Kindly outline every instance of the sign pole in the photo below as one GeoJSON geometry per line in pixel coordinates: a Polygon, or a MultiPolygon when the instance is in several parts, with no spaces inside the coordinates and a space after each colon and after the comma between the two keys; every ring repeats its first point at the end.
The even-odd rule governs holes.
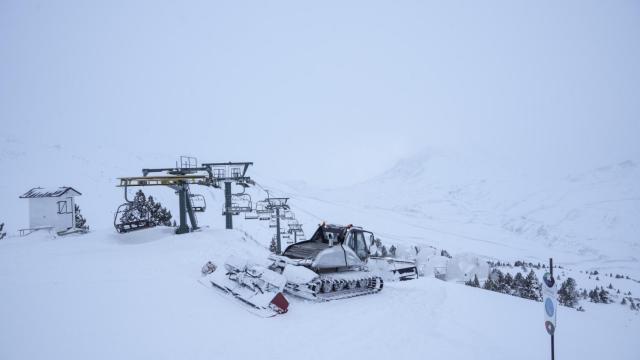
{"type": "Polygon", "coordinates": [[[544,308],[545,318],[545,328],[551,339],[551,359],[555,360],[554,337],[556,326],[556,315],[558,306],[557,295],[557,283],[553,276],[553,259],[549,258],[549,271],[543,275],[542,290],[544,308]]]}
{"type": "MultiPolygon", "coordinates": [[[[553,360],[555,359],[554,342],[554,333],[552,333],[551,336],[551,360],[553,360]]],[[[551,258],[549,259],[550,273],[550,274],[553,279],[553,259],[551,258]]]]}

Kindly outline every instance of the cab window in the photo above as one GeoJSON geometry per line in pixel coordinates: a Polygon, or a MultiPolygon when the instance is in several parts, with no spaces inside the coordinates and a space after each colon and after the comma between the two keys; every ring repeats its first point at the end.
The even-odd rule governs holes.
{"type": "Polygon", "coordinates": [[[353,241],[354,239],[352,249],[355,251],[359,258],[363,259],[363,260],[367,257],[368,253],[366,245],[366,243],[364,235],[362,232],[355,232],[353,238],[352,236],[353,241]]]}

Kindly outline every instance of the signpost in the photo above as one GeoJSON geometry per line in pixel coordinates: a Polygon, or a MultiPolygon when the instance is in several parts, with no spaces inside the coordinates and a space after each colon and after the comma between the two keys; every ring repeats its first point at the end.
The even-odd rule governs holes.
{"type": "Polygon", "coordinates": [[[543,277],[543,284],[542,288],[545,317],[545,329],[551,337],[551,359],[554,360],[555,356],[554,351],[554,335],[556,327],[556,314],[558,306],[557,301],[557,285],[553,275],[553,261],[550,257],[549,266],[549,272],[545,273],[543,277]]]}

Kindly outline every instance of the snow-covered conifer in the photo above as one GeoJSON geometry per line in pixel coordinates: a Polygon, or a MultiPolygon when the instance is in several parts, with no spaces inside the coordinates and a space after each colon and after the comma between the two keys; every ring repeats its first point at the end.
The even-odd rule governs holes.
{"type": "Polygon", "coordinates": [[[603,289],[602,288],[598,294],[600,301],[601,302],[606,304],[610,302],[609,292],[603,289]]]}
{"type": "Polygon", "coordinates": [[[389,255],[394,258],[396,257],[396,253],[397,249],[393,244],[389,249],[389,255]]]}
{"type": "Polygon", "coordinates": [[[522,292],[524,287],[525,281],[524,277],[523,277],[522,273],[518,272],[515,276],[513,280],[513,285],[512,287],[513,291],[513,295],[517,296],[522,297],[522,292]]]}
{"type": "Polygon", "coordinates": [[[484,289],[492,291],[497,291],[498,288],[497,287],[496,283],[489,277],[485,282],[483,286],[483,290],[484,289]]]}
{"type": "Polygon", "coordinates": [[[522,297],[533,300],[540,301],[541,297],[541,287],[538,278],[533,270],[531,270],[525,279],[524,287],[522,293],[522,297]]]}
{"type": "Polygon", "coordinates": [[[75,204],[74,209],[75,207],[75,224],[76,228],[81,228],[79,229],[85,228],[86,224],[86,220],[82,214],[81,215],[81,210],[78,204],[75,204]]]}
{"type": "Polygon", "coordinates": [[[513,292],[512,285],[513,287],[513,278],[511,274],[507,272],[504,276],[502,281],[499,285],[500,292],[507,294],[512,294],[513,292]]]}
{"type": "Polygon", "coordinates": [[[576,289],[576,281],[570,277],[562,283],[559,291],[558,292],[558,300],[560,304],[569,307],[573,308],[578,305],[578,301],[579,295],[576,289]]]}
{"type": "Polygon", "coordinates": [[[465,285],[475,287],[480,287],[480,284],[478,279],[477,274],[474,274],[474,278],[469,280],[465,282],[465,285]]]}

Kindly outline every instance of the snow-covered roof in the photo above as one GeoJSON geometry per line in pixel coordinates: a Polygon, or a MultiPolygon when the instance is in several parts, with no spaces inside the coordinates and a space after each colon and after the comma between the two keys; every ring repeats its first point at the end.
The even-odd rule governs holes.
{"type": "Polygon", "coordinates": [[[71,191],[72,193],[69,195],[78,196],[82,194],[71,187],[46,188],[37,187],[30,190],[24,194],[19,197],[22,198],[38,198],[59,197],[71,191]]]}

